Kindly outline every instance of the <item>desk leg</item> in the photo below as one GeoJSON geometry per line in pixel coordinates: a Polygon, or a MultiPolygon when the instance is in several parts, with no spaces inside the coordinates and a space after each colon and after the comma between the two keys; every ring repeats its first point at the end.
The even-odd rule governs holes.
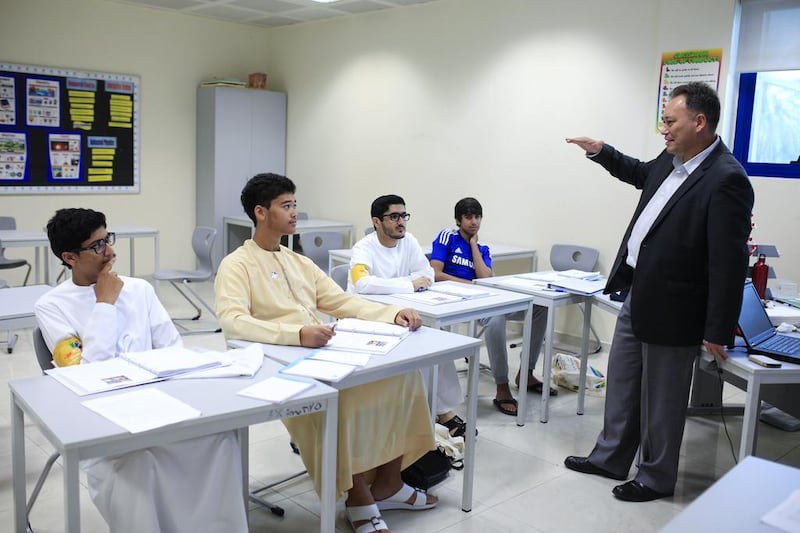
{"type": "Polygon", "coordinates": [[[462,511],[466,512],[470,512],[472,508],[472,499],[474,475],[475,457],[476,437],[475,433],[476,427],[477,410],[479,365],[480,357],[480,348],[478,345],[469,359],[467,400],[467,413],[465,441],[465,449],[462,494],[462,511]]]}
{"type": "MultiPolygon", "coordinates": [[[[545,350],[545,359],[543,363],[543,385],[541,399],[541,407],[540,422],[545,423],[549,420],[549,393],[551,378],[552,355],[555,315],[555,307],[548,305],[547,318],[545,350]]],[[[520,391],[525,391],[528,389],[522,389],[522,379],[520,385],[520,391]]]]}
{"type": "Polygon", "coordinates": [[[154,272],[160,269],[160,237],[159,233],[156,233],[153,238],[154,240],[154,272]]]}
{"type": "Polygon", "coordinates": [[[14,513],[14,531],[17,533],[25,533],[27,528],[26,505],[25,445],[24,434],[24,414],[15,401],[13,393],[11,399],[12,466],[12,478],[14,513]]]}
{"type": "MultiPolygon", "coordinates": [[[[527,391],[529,367],[529,360],[528,356],[531,337],[533,310],[533,303],[530,302],[526,311],[523,324],[523,338],[520,365],[520,378],[519,391],[527,391]]],[[[527,415],[527,393],[521,392],[518,395],[518,410],[516,420],[516,424],[520,427],[524,426],[527,415]]]]}
{"type": "Polygon", "coordinates": [[[247,523],[249,524],[249,513],[247,512],[250,493],[249,490],[249,427],[244,427],[236,430],[239,443],[242,475],[243,493],[243,499],[247,523]]]}
{"type": "Polygon", "coordinates": [[[327,408],[324,415],[323,422],[322,471],[322,492],[321,496],[320,525],[321,533],[333,533],[335,529],[336,497],[336,473],[338,430],[338,398],[334,397],[327,401],[327,408]]]}
{"type": "Polygon", "coordinates": [[[581,365],[579,383],[577,414],[580,415],[584,414],[584,405],[588,364],[588,350],[591,322],[591,314],[592,308],[591,297],[586,297],[584,304],[584,318],[582,344],[580,361],[581,365]]]}
{"type": "Polygon", "coordinates": [[[64,513],[67,533],[80,533],[80,512],[79,499],[80,495],[79,474],[79,463],[77,454],[74,450],[62,453],[63,482],[64,502],[64,513]]]}
{"type": "Polygon", "coordinates": [[[438,405],[438,386],[439,366],[435,364],[431,369],[429,376],[429,382],[428,386],[429,394],[429,403],[431,412],[432,428],[436,421],[438,405]]]}
{"type": "Polygon", "coordinates": [[[742,433],[739,455],[739,461],[742,461],[746,456],[751,455],[755,452],[757,435],[756,435],[760,405],[760,379],[754,376],[747,380],[747,388],[743,418],[742,433]]]}
{"type": "Polygon", "coordinates": [[[131,237],[129,240],[129,273],[130,277],[135,277],[135,238],[131,237]]]}

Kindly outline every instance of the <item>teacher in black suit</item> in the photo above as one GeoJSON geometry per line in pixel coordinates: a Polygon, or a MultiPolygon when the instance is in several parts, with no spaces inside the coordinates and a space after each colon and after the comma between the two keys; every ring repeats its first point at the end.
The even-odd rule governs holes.
{"type": "Polygon", "coordinates": [[[701,344],[720,361],[726,359],[724,346],[733,340],[748,259],[747,241],[754,196],[747,174],[715,133],[720,114],[720,102],[714,90],[700,82],[675,87],[664,110],[662,131],[667,148],[655,159],[646,163],[624,155],[602,141],[583,137],[566,139],[586,151],[586,155],[620,180],[643,191],[612,268],[605,292],[630,289],[618,318],[609,356],[604,426],[589,457],[568,456],[564,466],[577,471],[625,481],[639,446],[642,456],[635,479],[615,487],[612,494],[623,501],[649,501],[674,494],[694,359],[699,355],[701,344]]]}

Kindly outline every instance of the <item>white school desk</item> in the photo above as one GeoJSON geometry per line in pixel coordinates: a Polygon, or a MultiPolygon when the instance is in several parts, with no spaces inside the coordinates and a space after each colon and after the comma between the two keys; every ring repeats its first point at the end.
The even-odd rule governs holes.
{"type": "Polygon", "coordinates": [[[48,285],[30,285],[32,286],[14,287],[0,289],[0,331],[4,330],[8,331],[7,352],[12,353],[18,336],[12,333],[13,329],[34,328],[37,324],[34,313],[34,305],[38,298],[53,288],[48,285]]]}
{"type": "MultiPolygon", "coordinates": [[[[522,311],[526,312],[523,328],[523,354],[527,352],[527,346],[530,341],[531,325],[532,297],[524,294],[495,288],[491,288],[492,295],[436,305],[432,305],[414,301],[395,295],[385,295],[359,294],[363,298],[382,303],[412,308],[417,311],[426,326],[441,329],[454,324],[471,322],[470,335],[475,335],[475,320],[522,311]]],[[[526,395],[520,395],[516,419],[517,426],[523,426],[526,419],[526,395]]],[[[521,368],[521,380],[524,375],[524,382],[520,386],[527,386],[528,357],[522,357],[520,362],[521,368]]],[[[457,282],[444,282],[450,284],[463,285],[457,282]]],[[[435,374],[432,378],[433,383],[437,382],[435,374]]]]}
{"type": "Polygon", "coordinates": [[[796,490],[800,487],[800,469],[768,461],[751,456],[745,458],[710,487],[661,529],[662,533],[708,532],[713,531],[757,533],[777,533],[779,530],[760,522],[761,517],[784,501],[796,490]]]}
{"type": "MultiPolygon", "coordinates": [[[[235,394],[240,390],[277,372],[282,365],[265,358],[263,366],[254,378],[178,379],[141,386],[157,388],[201,411],[200,417],[145,432],[132,434],[98,414],[82,406],[81,402],[99,395],[80,397],[49,376],[9,381],[11,397],[12,467],[15,531],[21,533],[26,531],[26,508],[24,415],[28,415],[61,455],[64,473],[63,482],[65,532],[76,533],[80,532],[79,485],[79,460],[122,454],[150,447],[231,430],[237,430],[242,456],[244,501],[248,502],[249,441],[248,425],[321,411],[326,411],[323,424],[323,490],[321,508],[321,532],[334,532],[335,512],[335,477],[338,392],[320,383],[300,395],[280,404],[272,404],[235,394]]],[[[125,393],[128,388],[102,394],[107,395],[125,393]]]]}
{"type": "MultiPolygon", "coordinates": [[[[530,260],[531,266],[531,271],[535,271],[537,264],[537,253],[535,249],[517,247],[509,245],[499,244],[489,244],[493,265],[498,261],[522,259],[530,260]]],[[[352,253],[352,248],[346,249],[335,249],[329,251],[329,274],[333,267],[339,264],[349,264],[352,253]]],[[[431,244],[428,244],[421,247],[428,258],[432,249],[431,244]]]]}
{"type": "MultiPolygon", "coordinates": [[[[543,371],[540,422],[547,423],[549,416],[549,405],[555,314],[557,308],[568,305],[586,303],[584,307],[584,319],[580,359],[582,368],[586,368],[588,364],[588,348],[591,319],[591,304],[592,296],[587,296],[541,288],[532,284],[528,287],[518,283],[521,278],[510,275],[476,279],[475,284],[505,289],[524,293],[532,296],[532,304],[547,307],[547,324],[545,334],[543,371]]],[[[586,374],[582,371],[579,380],[579,390],[577,404],[577,414],[582,415],[584,410],[585,383],[586,379],[586,374]]],[[[527,391],[527,375],[521,372],[519,390],[527,391]]],[[[522,391],[520,397],[525,398],[522,391]]],[[[523,347],[523,354],[527,348],[523,347]]]]}
{"type": "MultiPolygon", "coordinates": [[[[223,221],[223,255],[229,254],[242,244],[246,239],[251,237],[254,227],[252,221],[246,217],[224,216],[223,221]]],[[[352,247],[353,241],[353,228],[352,224],[336,221],[311,218],[313,219],[298,219],[295,229],[295,234],[317,231],[329,231],[347,233],[348,237],[347,243],[352,247]]],[[[293,249],[293,241],[294,237],[291,233],[288,237],[288,248],[293,249]]]]}
{"type": "MultiPolygon", "coordinates": [[[[385,355],[373,355],[366,366],[359,368],[341,381],[329,384],[338,390],[342,390],[386,378],[403,374],[463,357],[469,357],[469,362],[465,446],[462,494],[462,511],[467,512],[471,511],[475,460],[475,430],[477,410],[478,365],[480,350],[480,341],[474,338],[429,328],[423,327],[404,338],[398,345],[385,355]]],[[[283,364],[287,364],[311,353],[313,349],[303,347],[262,344],[265,356],[283,364]]],[[[231,340],[228,346],[241,347],[251,344],[245,341],[231,340]]]]}
{"type": "MultiPolygon", "coordinates": [[[[58,262],[54,255],[50,253],[49,242],[46,232],[42,230],[0,230],[0,245],[7,248],[18,247],[35,248],[35,279],[38,284],[40,280],[40,252],[44,267],[44,283],[55,284],[55,272],[58,266],[58,262]]],[[[154,271],[159,269],[159,254],[160,246],[158,229],[150,227],[137,225],[121,224],[108,227],[109,232],[114,232],[117,238],[126,238],[130,239],[129,248],[129,269],[131,277],[135,277],[135,238],[153,238],[154,252],[154,271]]]]}
{"type": "MultiPolygon", "coordinates": [[[[723,379],[740,388],[742,380],[746,383],[746,391],[739,454],[740,459],[753,454],[756,448],[758,419],[760,412],[760,385],[775,384],[800,384],[800,365],[783,362],[781,368],[766,368],[751,362],[747,358],[746,350],[742,347],[728,350],[729,359],[718,366],[723,372],[723,379]],[[732,379],[731,375],[739,379],[732,379]]],[[[593,299],[593,305],[613,313],[618,314],[623,302],[611,301],[607,295],[596,295],[593,299]]],[[[704,363],[700,368],[705,368],[713,357],[703,350],[701,356],[704,363]]]]}

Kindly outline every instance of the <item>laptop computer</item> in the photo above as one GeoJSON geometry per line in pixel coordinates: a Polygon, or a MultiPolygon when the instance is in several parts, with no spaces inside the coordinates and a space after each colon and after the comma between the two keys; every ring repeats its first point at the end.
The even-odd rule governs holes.
{"type": "Polygon", "coordinates": [[[800,337],[794,337],[777,333],[776,329],[772,324],[768,315],[755,288],[751,282],[746,282],[744,286],[742,304],[738,322],[743,337],[746,343],[748,353],[763,354],[775,359],[797,364],[800,364],[800,337]]]}

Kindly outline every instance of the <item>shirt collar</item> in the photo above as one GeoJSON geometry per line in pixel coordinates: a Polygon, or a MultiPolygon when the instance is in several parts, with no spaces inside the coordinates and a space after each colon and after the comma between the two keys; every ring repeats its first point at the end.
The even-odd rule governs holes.
{"type": "Polygon", "coordinates": [[[700,165],[720,142],[719,136],[717,136],[712,144],[689,160],[683,163],[682,164],[677,155],[673,157],[673,165],[674,169],[680,169],[682,166],[685,171],[687,176],[696,170],[700,165]]]}

